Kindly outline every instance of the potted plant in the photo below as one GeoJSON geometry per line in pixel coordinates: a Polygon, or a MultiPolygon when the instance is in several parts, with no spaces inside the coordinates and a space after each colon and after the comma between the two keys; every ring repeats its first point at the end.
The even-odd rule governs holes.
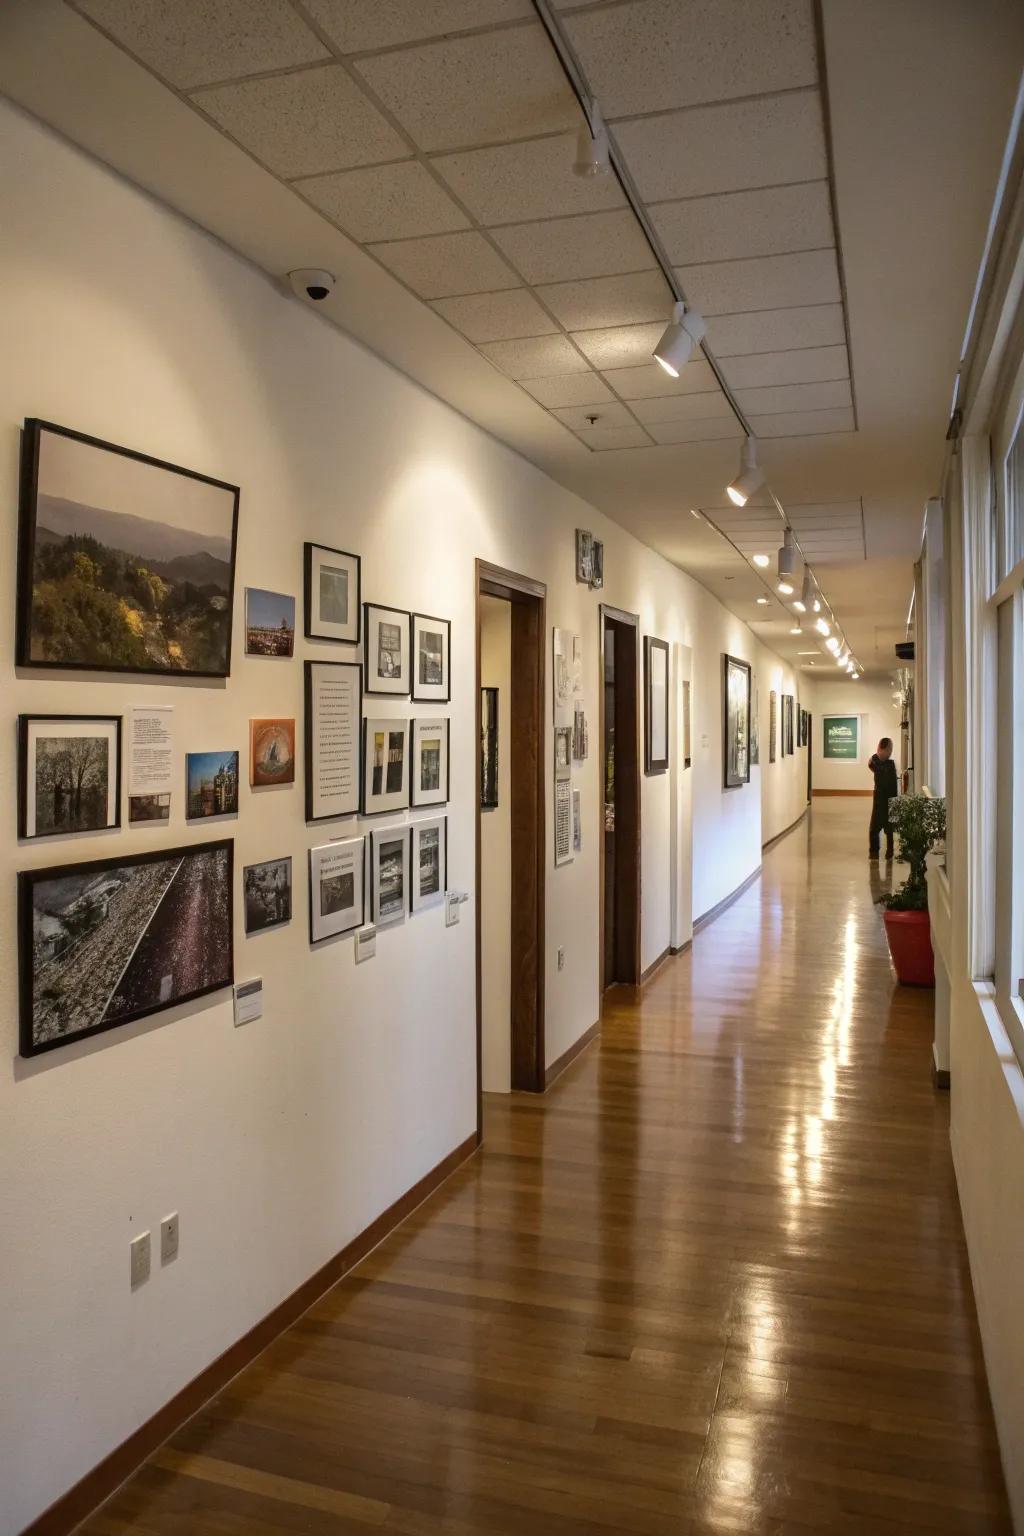
{"type": "Polygon", "coordinates": [[[900,889],[881,899],[885,908],[885,928],[891,956],[899,983],[907,985],[934,986],[934,961],[930,935],[926,870],[927,855],[936,844],[944,841],[946,833],[946,800],[919,794],[896,797],[890,804],[890,821],[899,843],[899,857],[909,864],[909,874],[900,889]]]}

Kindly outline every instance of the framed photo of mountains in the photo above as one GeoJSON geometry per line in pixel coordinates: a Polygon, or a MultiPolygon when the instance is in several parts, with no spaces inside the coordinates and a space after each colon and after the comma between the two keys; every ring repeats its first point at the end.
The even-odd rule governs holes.
{"type": "Polygon", "coordinates": [[[38,419],[28,419],[23,431],[19,541],[16,662],[25,667],[220,677],[229,675],[239,487],[38,419]]]}

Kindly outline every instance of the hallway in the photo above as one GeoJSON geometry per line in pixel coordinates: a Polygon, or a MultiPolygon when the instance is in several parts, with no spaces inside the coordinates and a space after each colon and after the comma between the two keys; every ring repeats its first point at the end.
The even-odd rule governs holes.
{"type": "Polygon", "coordinates": [[[763,877],[650,983],[640,1005],[623,1001],[607,1011],[603,1036],[541,1100],[522,1095],[488,1103],[485,1149],[182,1431],[83,1529],[91,1536],[383,1532],[461,1536],[577,1536],[604,1531],[670,1536],[1009,1532],[948,1144],[948,1099],[930,1086],[931,996],[894,988],[866,856],[865,801],[816,801],[810,818],[766,854],[763,877]]]}

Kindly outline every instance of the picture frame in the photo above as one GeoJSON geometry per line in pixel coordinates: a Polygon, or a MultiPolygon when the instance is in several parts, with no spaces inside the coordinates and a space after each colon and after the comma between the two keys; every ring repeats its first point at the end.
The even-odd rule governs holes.
{"type": "Polygon", "coordinates": [[[237,815],[239,807],[239,753],[234,748],[219,752],[198,752],[186,754],[185,814],[188,821],[237,815]]]}
{"type": "Polygon", "coordinates": [[[411,807],[416,808],[446,804],[450,797],[450,754],[449,750],[450,722],[447,717],[415,718],[411,721],[410,799],[411,807]]]}
{"type": "Polygon", "coordinates": [[[413,672],[412,681],[412,699],[418,702],[449,703],[451,695],[450,644],[451,621],[414,612],[411,616],[412,638],[411,643],[413,672]]]}
{"type": "Polygon", "coordinates": [[[772,689],[769,696],[769,764],[775,763],[777,756],[777,733],[778,729],[777,716],[777,695],[776,690],[772,689]]]}
{"type": "Polygon", "coordinates": [[[447,814],[437,817],[416,821],[411,824],[410,881],[410,912],[416,912],[443,904],[447,890],[447,843],[448,821],[447,814]]]}
{"type": "Polygon", "coordinates": [[[358,646],[360,640],[361,594],[361,556],[307,540],[304,544],[303,577],[304,633],[306,638],[358,646]]]}
{"type": "Polygon", "coordinates": [[[365,837],[361,835],[309,848],[309,944],[314,945],[364,926],[366,912],[365,837]]]}
{"type": "Polygon", "coordinates": [[[752,690],[750,728],[750,763],[752,767],[760,765],[759,722],[759,685],[757,677],[752,675],[752,690]]]}
{"type": "Polygon", "coordinates": [[[18,716],[17,754],[18,766],[17,807],[17,836],[22,839],[80,834],[120,829],[122,790],[122,715],[22,714],[18,716]]]}
{"type": "Polygon", "coordinates": [[[590,587],[593,583],[593,552],[594,540],[591,532],[578,527],[575,531],[575,554],[576,582],[590,587]]]}
{"type": "Polygon", "coordinates": [[[410,826],[401,825],[383,829],[374,828],[371,832],[372,921],[378,927],[388,926],[404,921],[408,904],[408,893],[410,889],[410,826]]]}
{"type": "Polygon", "coordinates": [[[409,697],[411,689],[411,659],[410,655],[411,613],[366,602],[364,606],[364,692],[369,695],[409,697]]]}
{"type": "Polygon", "coordinates": [[[604,589],[604,546],[603,541],[594,539],[593,544],[593,573],[591,584],[593,590],[604,589]]]}
{"type": "Polygon", "coordinates": [[[667,642],[651,636],[644,636],[644,773],[649,776],[666,772],[669,766],[669,647],[667,642]]]}
{"type": "Polygon", "coordinates": [[[499,801],[499,692],[497,687],[480,687],[481,699],[480,716],[481,723],[480,764],[480,809],[485,810],[498,809],[499,801]]]}
{"type": "Polygon", "coordinates": [[[263,588],[245,587],[245,656],[267,658],[291,658],[294,654],[296,602],[293,596],[263,588]]]}
{"type": "Polygon", "coordinates": [[[691,750],[691,679],[683,679],[682,686],[683,744],[683,770],[690,768],[692,763],[691,750]]]}
{"type": "Polygon", "coordinates": [[[247,936],[281,926],[291,921],[293,910],[292,859],[290,855],[281,858],[263,861],[244,866],[242,874],[244,931],[247,936]]]}
{"type": "Polygon", "coordinates": [[[295,719],[290,717],[250,718],[249,784],[253,788],[266,788],[294,784],[296,742],[295,719]]]}
{"type": "Polygon", "coordinates": [[[21,1056],[38,1055],[230,987],[233,983],[233,842],[231,838],[18,872],[18,929],[21,1056]]]}
{"type": "Polygon", "coordinates": [[[793,730],[794,708],[794,700],[792,695],[783,695],[784,737],[784,756],[794,755],[794,735],[793,730]]]}
{"type": "Polygon", "coordinates": [[[318,822],[358,813],[361,803],[362,734],[362,668],[358,661],[305,660],[304,665],[304,763],[305,819],[309,822],[318,822]]]}
{"type": "Polygon", "coordinates": [[[408,809],[410,802],[410,721],[400,718],[367,718],[363,723],[363,762],[361,800],[361,813],[365,816],[373,816],[408,809]]]}
{"type": "Polygon", "coordinates": [[[723,653],[723,787],[727,789],[740,787],[750,781],[750,719],[752,670],[750,664],[727,653],[723,653]]]}
{"type": "Polygon", "coordinates": [[[27,418],[23,426],[20,485],[15,661],[22,668],[226,678],[230,671],[240,487],[146,454],[37,418],[27,418]]]}

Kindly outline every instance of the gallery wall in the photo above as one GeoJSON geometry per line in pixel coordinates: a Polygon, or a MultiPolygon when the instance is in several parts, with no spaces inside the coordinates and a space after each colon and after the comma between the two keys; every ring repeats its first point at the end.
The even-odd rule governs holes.
{"type": "Polygon", "coordinates": [[[813,754],[812,770],[814,789],[871,792],[874,782],[867,765],[881,738],[888,735],[893,741],[895,758],[900,769],[900,711],[895,706],[892,684],[883,680],[833,680],[827,676],[804,687],[813,716],[811,749],[813,754]],[[829,715],[857,715],[859,722],[857,759],[848,761],[824,757],[824,717],[829,715]]]}
{"type": "MultiPolygon", "coordinates": [[[[14,718],[19,711],[121,713],[136,705],[172,704],[176,751],[246,749],[251,716],[303,717],[302,657],[337,657],[335,648],[297,638],[295,661],[243,656],[239,602],[246,585],[301,594],[304,538],[360,553],[364,599],[448,617],[453,625],[448,885],[472,891],[478,759],[475,725],[474,556],[547,582],[547,620],[582,636],[591,755],[573,771],[582,796],[583,844],[572,863],[547,873],[546,1060],[557,1060],[598,1018],[599,758],[597,669],[600,599],[640,615],[641,631],[693,649],[693,914],[709,910],[757,867],[762,842],[799,814],[803,756],[767,765],[767,673],[794,692],[793,675],[705,591],[608,520],[332,328],[221,246],[14,109],[0,106],[5,237],[0,244],[0,467],[5,509],[0,525],[0,631],[8,638],[3,660],[2,840],[0,1009],[10,1068],[0,1082],[0,1213],[9,1326],[0,1337],[0,1534],[11,1536],[475,1131],[475,920],[472,899],[450,929],[439,907],[378,934],[376,957],[356,967],[351,938],[310,949],[305,917],[307,849],[353,827],[307,827],[300,782],[257,797],[242,776],[239,815],[216,828],[236,841],[236,978],[263,977],[264,1017],[235,1028],[230,995],[222,992],[28,1061],[18,1057],[14,870],[203,840],[209,834],[175,807],[167,828],[133,827],[41,844],[16,841],[14,718]],[[19,428],[35,415],[241,485],[233,661],[227,681],[13,671],[12,652],[19,428]],[[761,765],[741,789],[722,791],[722,651],[750,659],[761,681],[761,765]],[[296,867],[292,923],[246,939],[239,919],[238,872],[243,864],[288,854],[296,867]],[[180,1256],[131,1293],[128,1282],[128,1240],[180,1212],[180,1256]],[[575,583],[573,529],[583,524],[605,541],[605,591],[575,583]]],[[[649,965],[673,940],[672,773],[643,779],[643,959],[649,965]]],[[[373,713],[407,717],[408,700],[379,701],[373,713]]]]}

